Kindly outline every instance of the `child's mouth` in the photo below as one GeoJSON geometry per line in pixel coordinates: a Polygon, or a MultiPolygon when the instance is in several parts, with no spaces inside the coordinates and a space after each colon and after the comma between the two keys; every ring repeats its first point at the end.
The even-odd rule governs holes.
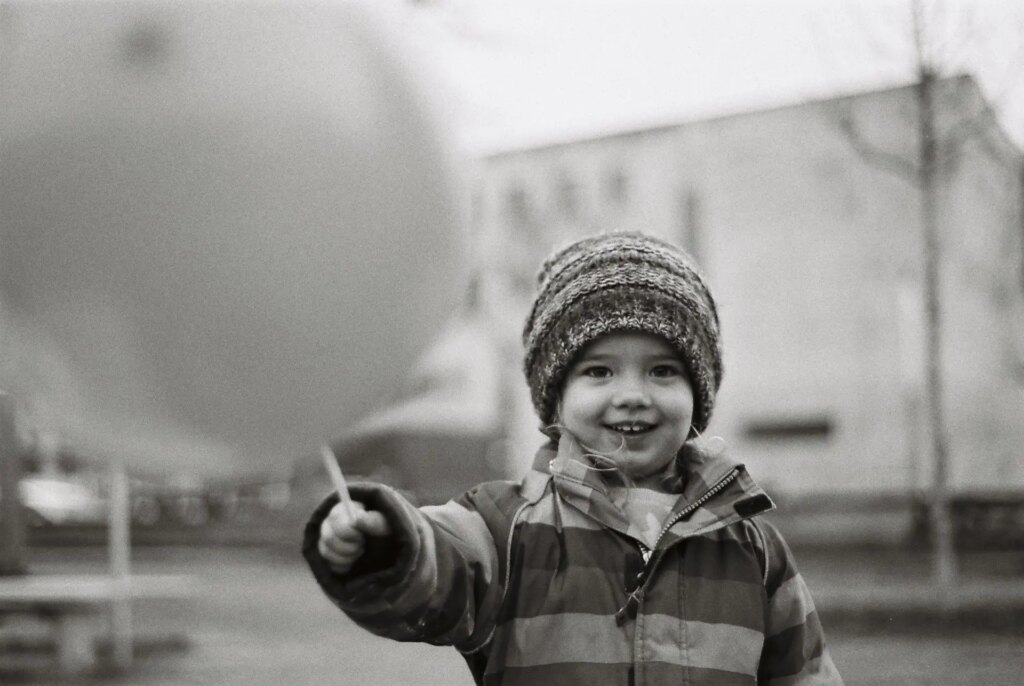
{"type": "Polygon", "coordinates": [[[638,436],[648,433],[654,429],[656,425],[641,421],[630,421],[606,425],[607,428],[620,434],[627,437],[638,436]]]}

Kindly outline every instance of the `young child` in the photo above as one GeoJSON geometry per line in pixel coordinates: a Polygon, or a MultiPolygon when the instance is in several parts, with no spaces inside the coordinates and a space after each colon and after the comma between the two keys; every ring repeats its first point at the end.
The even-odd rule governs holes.
{"type": "Polygon", "coordinates": [[[358,513],[353,519],[333,495],[318,508],[305,530],[304,554],[324,592],[357,623],[382,637],[454,646],[465,656],[477,684],[639,684],[842,684],[828,652],[812,599],[779,532],[756,516],[775,507],[742,467],[723,457],[720,442],[702,440],[722,377],[719,324],[713,299],[689,257],[671,244],[641,234],[613,233],[584,239],[552,255],[541,270],[539,292],[524,329],[526,378],[545,433],[551,438],[522,482],[483,483],[446,505],[416,509],[388,486],[362,483],[349,488],[358,513]]]}

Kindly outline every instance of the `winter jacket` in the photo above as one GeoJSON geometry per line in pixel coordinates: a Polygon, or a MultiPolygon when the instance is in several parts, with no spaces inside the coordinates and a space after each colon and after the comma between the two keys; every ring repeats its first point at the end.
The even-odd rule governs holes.
{"type": "Polygon", "coordinates": [[[683,492],[653,551],[640,543],[596,472],[550,448],[543,448],[524,481],[483,483],[446,505],[416,508],[394,490],[384,485],[352,484],[352,497],[385,515],[394,534],[389,539],[368,539],[366,551],[347,575],[334,574],[317,551],[320,524],[338,499],[333,495],[317,509],[305,530],[304,554],[323,591],[359,625],[383,637],[455,646],[466,658],[477,684],[695,685],[833,685],[842,683],[827,650],[813,602],[785,542],[773,526],[754,517],[775,507],[742,467],[719,457],[688,464],[683,492]]]}

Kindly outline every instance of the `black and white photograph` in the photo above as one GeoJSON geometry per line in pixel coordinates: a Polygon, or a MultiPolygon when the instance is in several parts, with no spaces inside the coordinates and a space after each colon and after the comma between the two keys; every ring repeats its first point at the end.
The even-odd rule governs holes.
{"type": "Polygon", "coordinates": [[[1014,0],[0,0],[0,685],[261,686],[316,684],[403,686],[1013,686],[1024,683],[1024,5],[1014,0]]]}

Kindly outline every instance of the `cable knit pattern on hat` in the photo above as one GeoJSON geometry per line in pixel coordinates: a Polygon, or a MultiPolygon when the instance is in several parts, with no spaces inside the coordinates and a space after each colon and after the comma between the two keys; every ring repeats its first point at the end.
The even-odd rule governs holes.
{"type": "Polygon", "coordinates": [[[539,291],[522,333],[525,350],[524,368],[534,405],[544,425],[554,424],[557,402],[569,366],[588,343],[607,333],[631,331],[651,333],[667,339],[686,364],[694,394],[693,432],[703,431],[710,419],[723,371],[718,317],[715,304],[704,279],[691,257],[676,246],[645,234],[619,232],[584,238],[553,254],[545,262],[538,275],[539,291]]]}

